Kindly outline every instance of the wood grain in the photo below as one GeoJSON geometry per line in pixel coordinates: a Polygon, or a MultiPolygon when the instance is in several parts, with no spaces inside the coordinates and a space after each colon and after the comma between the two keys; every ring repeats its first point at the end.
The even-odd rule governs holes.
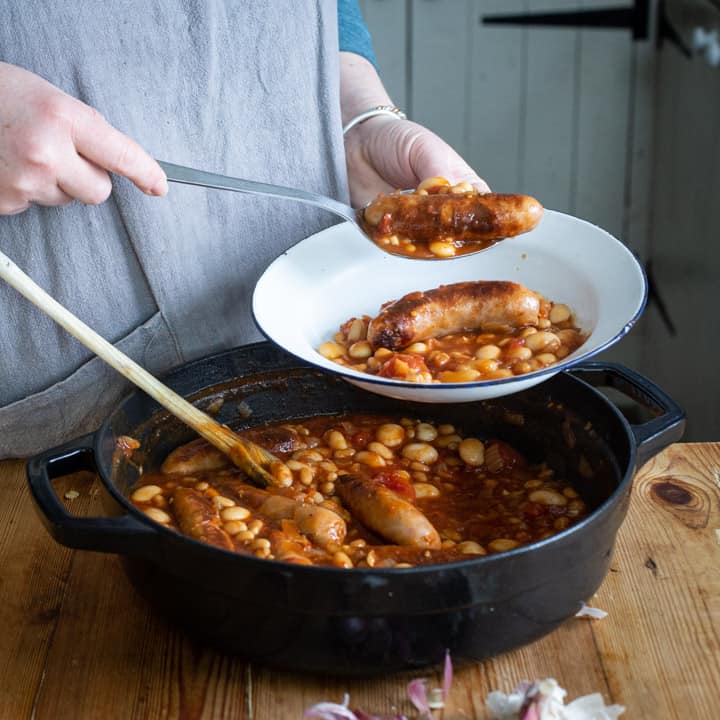
{"type": "MultiPolygon", "coordinates": [[[[27,492],[22,462],[0,462],[0,718],[47,720],[118,719],[239,720],[292,720],[301,718],[305,709],[322,700],[340,701],[349,692],[351,705],[376,713],[402,713],[415,717],[405,691],[411,674],[363,680],[319,677],[265,669],[204,648],[179,633],[142,600],[130,584],[116,556],[70,551],[56,544],[42,528],[27,492]]],[[[720,547],[716,530],[720,528],[720,443],[674,445],[646,465],[637,476],[627,518],[619,534],[612,570],[591,603],[610,612],[604,620],[572,619],[550,635],[523,648],[488,661],[457,669],[451,699],[438,720],[487,720],[483,702],[493,688],[508,691],[521,679],[554,676],[572,697],[600,691],[606,700],[625,704],[628,718],[658,720],[715,718],[720,677],[720,547]]],[[[73,488],[80,496],[65,503],[73,513],[100,514],[100,487],[89,473],[66,477],[55,484],[60,495],[73,488]]],[[[439,672],[428,672],[429,686],[440,685],[439,672]]]]}

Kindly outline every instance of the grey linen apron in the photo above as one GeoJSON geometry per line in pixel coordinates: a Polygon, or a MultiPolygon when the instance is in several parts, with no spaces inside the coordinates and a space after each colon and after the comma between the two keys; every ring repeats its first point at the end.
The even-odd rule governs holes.
{"type": "MultiPolygon", "coordinates": [[[[347,199],[339,104],[336,0],[120,0],[116,2],[0,0],[0,60],[26,68],[99,110],[113,124],[158,158],[228,174],[309,189],[347,199]]],[[[118,347],[154,373],[216,351],[260,338],[249,307],[255,282],[270,261],[300,239],[334,222],[332,216],[294,203],[173,185],[167,198],[146,198],[125,179],[114,177],[112,197],[101,206],[34,207],[17,216],[0,217],[0,248],[51,294],[118,347]]],[[[26,456],[96,428],[129,387],[127,382],[4,283],[0,282],[0,458],[26,456]]]]}

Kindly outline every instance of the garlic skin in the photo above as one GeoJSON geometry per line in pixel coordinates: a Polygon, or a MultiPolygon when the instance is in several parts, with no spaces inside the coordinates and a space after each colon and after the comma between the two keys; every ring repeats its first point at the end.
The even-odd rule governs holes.
{"type": "Polygon", "coordinates": [[[565,706],[564,701],[567,692],[552,678],[532,682],[526,681],[520,683],[510,695],[497,691],[491,692],[487,699],[486,704],[493,720],[616,720],[626,709],[619,705],[606,706],[600,692],[580,697],[565,706]]]}

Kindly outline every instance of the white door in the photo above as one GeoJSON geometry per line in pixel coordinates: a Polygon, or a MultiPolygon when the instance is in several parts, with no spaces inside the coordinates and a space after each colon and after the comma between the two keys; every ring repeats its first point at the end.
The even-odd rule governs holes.
{"type": "MultiPolygon", "coordinates": [[[[652,76],[654,59],[653,42],[634,39],[630,28],[592,29],[486,24],[490,17],[558,12],[564,13],[611,8],[650,12],[654,3],[608,0],[361,0],[364,15],[373,36],[380,72],[395,102],[415,120],[431,128],[456,148],[489,183],[495,191],[528,193],[537,197],[546,207],[570,213],[593,222],[608,230],[644,258],[647,244],[649,175],[650,169],[652,76]]],[[[643,329],[640,324],[610,354],[636,368],[643,329]]]]}

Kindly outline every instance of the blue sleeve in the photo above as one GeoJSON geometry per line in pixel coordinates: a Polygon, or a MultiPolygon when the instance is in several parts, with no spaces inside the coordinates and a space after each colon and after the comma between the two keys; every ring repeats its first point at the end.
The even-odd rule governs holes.
{"type": "Polygon", "coordinates": [[[338,0],[339,51],[352,52],[364,57],[377,68],[377,64],[370,34],[362,16],[357,0],[338,0]]]}

